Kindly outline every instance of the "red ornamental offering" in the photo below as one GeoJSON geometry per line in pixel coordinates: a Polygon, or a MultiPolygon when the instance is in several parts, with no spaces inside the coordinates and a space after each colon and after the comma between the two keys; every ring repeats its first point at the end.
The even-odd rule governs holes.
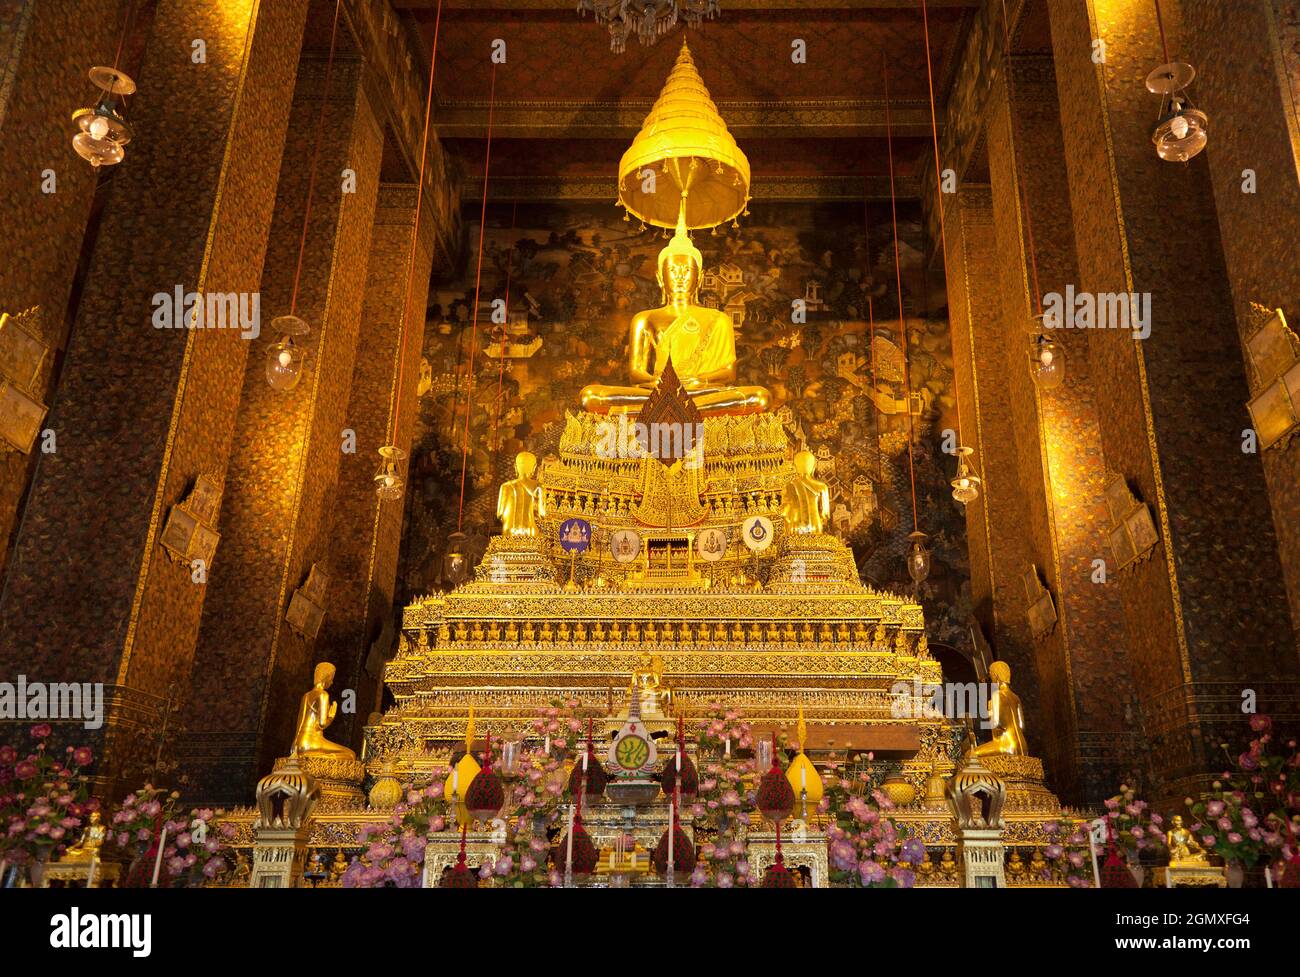
{"type": "Polygon", "coordinates": [[[498,775],[492,770],[490,741],[489,737],[484,765],[469,786],[465,795],[465,805],[471,816],[476,820],[487,821],[495,817],[504,805],[505,797],[504,786],[498,775]]]}
{"type": "Polygon", "coordinates": [[[604,767],[595,759],[594,754],[589,756],[587,768],[584,772],[581,758],[575,765],[570,775],[568,784],[570,793],[576,797],[581,784],[585,779],[585,788],[582,792],[588,800],[595,799],[603,795],[609,779],[604,767]]]}
{"type": "Polygon", "coordinates": [[[468,867],[466,860],[466,828],[462,825],[460,847],[457,862],[451,872],[444,874],[439,883],[440,888],[458,889],[477,888],[478,880],[468,867]]]}
{"type": "MultiPolygon", "coordinates": [[[[696,857],[693,844],[680,826],[674,826],[673,856],[675,872],[690,873],[695,869],[696,857]]],[[[669,833],[666,829],[651,855],[652,862],[658,872],[662,874],[667,871],[669,833]]]]}
{"type": "Polygon", "coordinates": [[[1138,888],[1138,883],[1124,860],[1120,858],[1118,852],[1112,844],[1107,854],[1101,870],[1101,888],[1138,888]]]}
{"type": "MultiPolygon", "coordinates": [[[[595,870],[599,862],[599,853],[580,819],[575,819],[572,828],[572,871],[576,874],[585,875],[595,870]]],[[[568,848],[568,839],[562,836],[552,850],[552,863],[562,871],[565,866],[568,848]]]]}
{"type": "MultiPolygon", "coordinates": [[[[691,798],[697,795],[699,784],[698,772],[690,758],[683,753],[681,757],[680,786],[680,795],[684,798],[691,798]]],[[[662,790],[665,795],[671,797],[678,780],[677,761],[677,756],[675,752],[667,761],[663,769],[661,777],[662,790]]]]}
{"type": "Polygon", "coordinates": [[[757,795],[757,807],[767,819],[778,822],[789,816],[792,812],[796,801],[793,789],[776,761],[776,742],[774,733],[773,738],[773,760],[772,767],[762,778],[757,795]]]}
{"type": "Polygon", "coordinates": [[[784,867],[783,863],[779,858],[777,863],[768,867],[764,873],[762,888],[797,888],[793,873],[784,867]]]}
{"type": "Polygon", "coordinates": [[[474,874],[463,861],[459,861],[450,872],[445,873],[440,883],[440,887],[452,889],[468,889],[477,887],[478,881],[474,874]]]}
{"type": "MultiPolygon", "coordinates": [[[[1276,883],[1279,888],[1300,888],[1300,853],[1296,853],[1288,860],[1283,867],[1280,879],[1276,883]]],[[[1275,876],[1278,869],[1274,868],[1275,876]]]]}

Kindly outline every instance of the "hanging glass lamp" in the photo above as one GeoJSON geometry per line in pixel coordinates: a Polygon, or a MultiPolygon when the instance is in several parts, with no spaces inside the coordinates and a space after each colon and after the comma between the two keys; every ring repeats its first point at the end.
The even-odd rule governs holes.
{"type": "Polygon", "coordinates": [[[306,351],[294,343],[294,337],[301,337],[309,334],[310,328],[304,320],[295,315],[277,316],[271,323],[272,332],[279,333],[282,339],[268,347],[265,368],[267,381],[272,388],[281,391],[289,391],[296,387],[301,377],[306,351]]]}
{"type": "Polygon", "coordinates": [[[382,460],[374,477],[375,491],[381,501],[388,501],[401,498],[405,483],[399,471],[399,463],[406,458],[406,452],[396,446],[386,445],[378,449],[382,460]]]}
{"type": "Polygon", "coordinates": [[[131,95],[136,91],[136,84],[128,75],[114,68],[100,66],[90,69],[89,78],[103,93],[94,108],[84,108],[73,113],[72,120],[77,124],[79,131],[72,139],[73,149],[96,169],[121,163],[125,156],[125,146],[132,140],[132,129],[119,112],[117,105],[119,97],[131,95]]]}

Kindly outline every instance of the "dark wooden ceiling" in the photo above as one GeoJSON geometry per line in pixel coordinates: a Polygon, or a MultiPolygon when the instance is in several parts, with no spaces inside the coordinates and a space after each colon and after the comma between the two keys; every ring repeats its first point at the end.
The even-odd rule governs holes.
{"type": "MultiPolygon", "coordinates": [[[[438,42],[435,119],[440,137],[464,170],[471,188],[481,179],[490,107],[493,133],[492,174],[517,192],[525,184],[568,187],[570,196],[611,194],[618,159],[635,135],[660,90],[685,39],[715,103],[753,165],[754,196],[780,196],[786,192],[815,195],[818,179],[850,195],[856,179],[869,197],[887,190],[886,122],[892,126],[899,193],[913,195],[919,162],[930,150],[930,115],[925,40],[920,0],[722,0],[722,16],[693,30],[680,26],[653,46],[643,47],[633,38],[622,55],[611,52],[606,28],[576,13],[574,0],[443,0],[438,42]],[[498,37],[507,43],[507,61],[495,69],[495,97],[490,50],[498,37]],[[795,64],[789,55],[795,38],[806,41],[807,64],[795,64]],[[887,66],[890,98],[886,105],[885,70],[887,66]]],[[[928,0],[930,48],[941,125],[944,101],[979,0],[928,0]]],[[[392,0],[428,49],[432,44],[438,0],[392,0]]]]}

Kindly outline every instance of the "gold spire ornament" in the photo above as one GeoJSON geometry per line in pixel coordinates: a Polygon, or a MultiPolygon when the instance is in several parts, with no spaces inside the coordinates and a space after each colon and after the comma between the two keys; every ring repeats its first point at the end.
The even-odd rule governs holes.
{"type": "Polygon", "coordinates": [[[474,716],[472,706],[468,718],[465,736],[465,753],[453,768],[444,781],[444,797],[450,804],[454,798],[456,808],[455,815],[457,826],[468,827],[470,823],[470,816],[464,802],[465,796],[469,786],[482,769],[473,756],[471,748],[474,729],[474,716]]]}
{"type": "Polygon", "coordinates": [[[805,820],[810,813],[814,813],[823,796],[824,790],[822,781],[814,766],[804,752],[807,738],[807,730],[802,705],[800,705],[796,733],[798,740],[798,752],[786,770],[786,775],[796,799],[795,816],[805,820]]]}
{"type": "Polygon", "coordinates": [[[658,99],[619,165],[619,200],[628,212],[646,223],[663,228],[676,228],[681,212],[687,229],[711,228],[733,219],[745,211],[751,182],[750,163],[730,133],[695,66],[685,43],[658,99]]]}

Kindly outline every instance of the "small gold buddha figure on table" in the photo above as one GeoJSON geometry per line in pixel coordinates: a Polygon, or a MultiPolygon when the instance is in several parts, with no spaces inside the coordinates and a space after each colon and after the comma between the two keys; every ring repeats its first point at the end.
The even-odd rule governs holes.
{"type": "Polygon", "coordinates": [[[786,485],[784,489],[781,514],[785,521],[787,531],[802,534],[821,534],[830,512],[829,497],[829,485],[812,477],[816,467],[816,459],[812,452],[805,449],[796,453],[793,460],[795,474],[786,485]]]}
{"type": "Polygon", "coordinates": [[[504,535],[516,537],[537,537],[537,518],[546,516],[543,492],[535,476],[537,461],[535,454],[525,451],[517,455],[515,461],[516,478],[502,484],[499,491],[496,516],[501,520],[504,535]]]}
{"type": "Polygon", "coordinates": [[[762,412],[771,398],[766,388],[755,386],[736,387],[736,359],[734,328],[729,313],[699,305],[698,294],[702,273],[702,255],[689,237],[683,211],[671,242],[659,253],[657,279],[664,293],[664,306],[636,314],[630,324],[628,370],[633,386],[587,385],[580,394],[584,409],[601,414],[638,412],[671,359],[675,372],[702,415],[746,414],[762,412]]]}
{"type": "Polygon", "coordinates": [[[1019,698],[1010,688],[1010,666],[1004,661],[995,661],[989,667],[989,679],[998,685],[990,701],[989,721],[993,728],[993,738],[988,742],[974,747],[969,753],[974,756],[1005,755],[1027,756],[1027,744],[1024,733],[1023,711],[1019,698]]]}
{"type": "Polygon", "coordinates": [[[1166,844],[1169,851],[1169,867],[1205,867],[1210,865],[1206,852],[1191,830],[1185,828],[1182,815],[1175,815],[1171,820],[1170,829],[1166,834],[1166,844]]]}
{"type": "Polygon", "coordinates": [[[296,729],[290,753],[291,757],[304,755],[334,757],[355,761],[356,757],[352,750],[329,741],[324,735],[324,731],[334,720],[337,709],[337,703],[332,702],[328,690],[335,676],[335,667],[326,661],[316,665],[314,676],[314,687],[303,696],[298,713],[296,729]]]}
{"type": "Polygon", "coordinates": [[[671,703],[672,693],[663,680],[664,665],[661,656],[642,653],[632,673],[630,692],[640,696],[642,717],[651,718],[666,715],[666,709],[671,703]]]}
{"type": "Polygon", "coordinates": [[[99,856],[99,852],[107,835],[107,829],[102,823],[101,812],[95,811],[90,814],[88,822],[77,843],[67,848],[59,861],[67,863],[72,862],[89,863],[99,856]]]}

